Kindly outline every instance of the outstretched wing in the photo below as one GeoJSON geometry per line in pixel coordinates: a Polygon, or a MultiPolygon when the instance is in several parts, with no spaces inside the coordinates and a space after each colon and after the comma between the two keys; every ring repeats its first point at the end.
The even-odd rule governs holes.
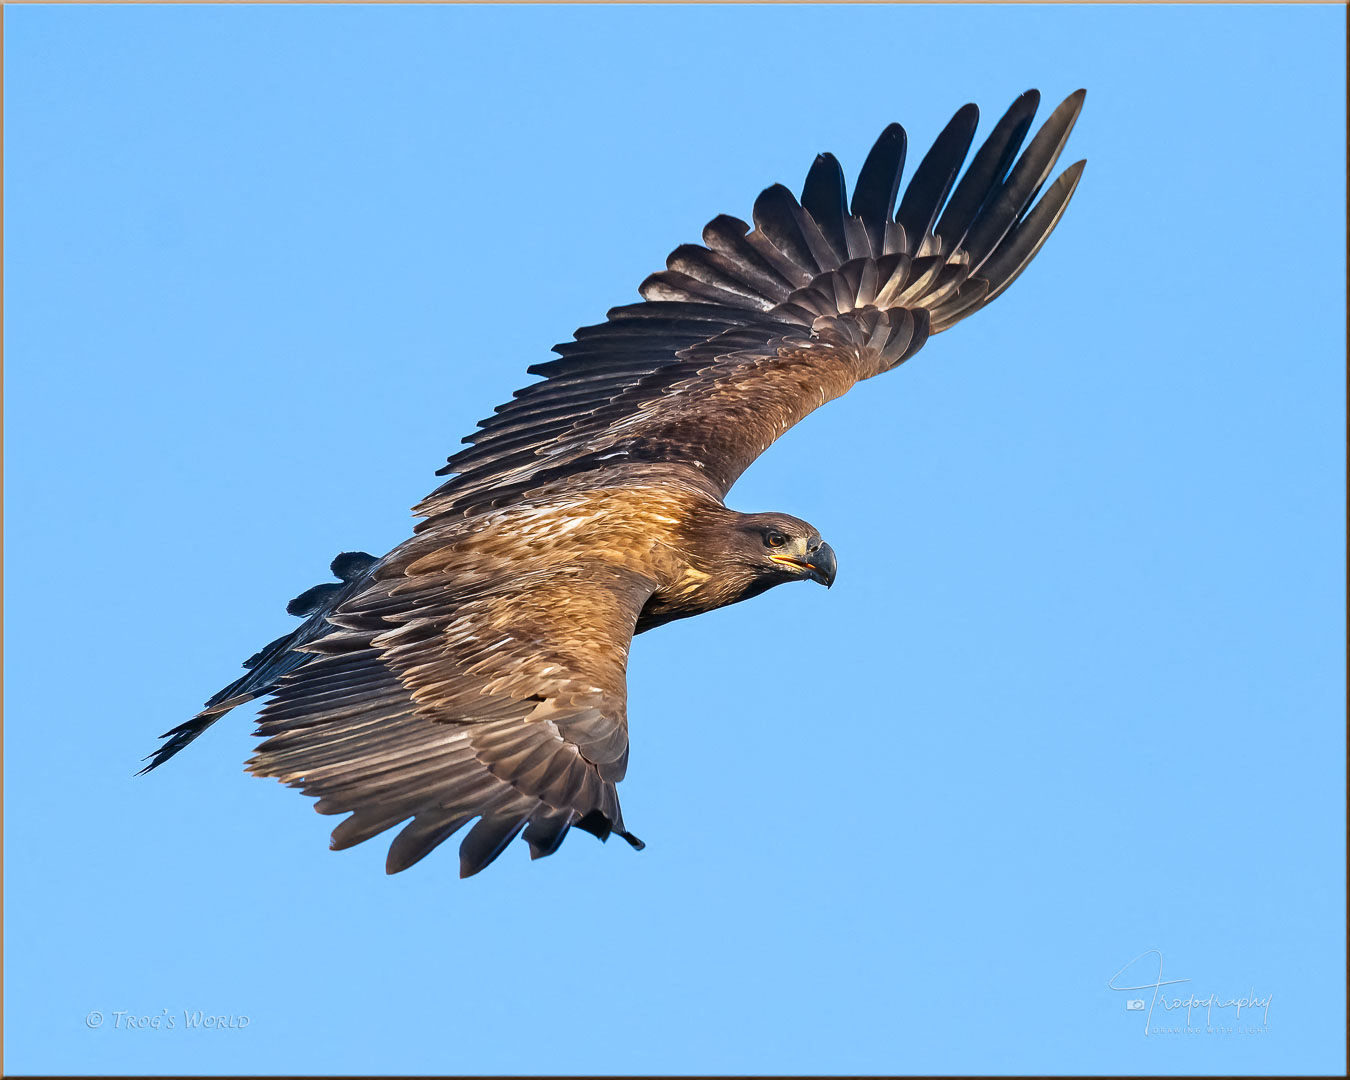
{"type": "Polygon", "coordinates": [[[457,473],[416,508],[432,519],[504,505],[541,486],[587,473],[616,474],[632,466],[667,465],[722,498],[746,467],[789,427],[860,380],[893,368],[918,351],[925,340],[989,303],[1015,280],[1053,230],[1076,188],[1084,162],[1067,168],[1032,208],[1083,106],[1081,89],[1059,105],[1014,163],[1040,98],[1034,90],[1022,95],[1004,115],[956,182],[974,135],[979,110],[968,104],[948,124],[917,169],[895,210],[907,144],[903,127],[888,126],[866,159],[849,203],[840,164],[829,154],[818,156],[807,177],[800,202],[780,184],[765,190],[754,205],[754,228],[729,216],[716,217],[704,230],[705,246],[683,245],[640,288],[646,302],[612,309],[606,323],[577,330],[575,341],[554,347],[562,357],[529,369],[547,378],[521,390],[465,440],[474,445],[452,456],[442,473],[457,473]]]}
{"type": "MultiPolygon", "coordinates": [[[[461,874],[467,876],[485,867],[522,829],[534,858],[553,852],[574,824],[606,838],[612,830],[641,847],[625,830],[614,785],[623,777],[628,755],[625,666],[638,614],[654,588],[648,578],[623,567],[558,550],[538,557],[519,530],[518,514],[496,524],[410,539],[382,560],[367,588],[328,617],[338,629],[300,648],[308,661],[283,677],[260,716],[259,734],[267,737],[248,766],[255,775],[275,777],[320,799],[315,809],[328,814],[352,813],[333,832],[332,847],[346,848],[406,821],[388,852],[387,870],[395,873],[414,863],[475,817],[479,819],[461,843],[461,874]]],[[[537,527],[549,525],[545,508],[532,516],[537,527]]]]}

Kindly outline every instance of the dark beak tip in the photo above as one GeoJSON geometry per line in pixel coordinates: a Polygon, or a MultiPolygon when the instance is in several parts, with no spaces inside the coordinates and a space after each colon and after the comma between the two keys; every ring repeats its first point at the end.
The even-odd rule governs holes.
{"type": "Polygon", "coordinates": [[[837,561],[833,550],[827,543],[821,543],[817,549],[808,556],[808,564],[812,567],[814,579],[828,588],[832,588],[837,574],[837,561]]]}

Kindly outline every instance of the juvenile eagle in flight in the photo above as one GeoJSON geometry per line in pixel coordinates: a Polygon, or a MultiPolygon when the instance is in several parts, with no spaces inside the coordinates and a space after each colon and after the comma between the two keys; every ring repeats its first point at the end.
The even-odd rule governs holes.
{"type": "Polygon", "coordinates": [[[1081,89],[1057,107],[1018,158],[1040,98],[1031,90],[1014,101],[957,180],[976,131],[978,109],[961,107],[919,164],[897,208],[907,137],[898,123],[887,126],[867,156],[849,200],[840,164],[828,153],[814,159],[798,200],[781,184],[767,188],[753,204],[753,226],[724,214],[705,226],[702,245],[682,244],[638,289],[644,301],[615,308],[528,371],[541,377],[494,411],[439,472],[450,477],[418,505],[414,534],[381,558],[346,552],[331,565],[338,582],[311,587],[287,607],[304,623],[245,662],[249,672],[214,696],[197,716],[167,733],[145,772],[167,761],[228,710],[266,694],[250,769],[316,796],[320,814],[350,814],[332,833],[331,847],[347,848],[404,822],[387,853],[387,872],[405,870],[475,818],[460,846],[461,876],[478,873],[521,832],[534,858],[554,853],[572,826],[642,846],[624,825],[616,790],[628,760],[625,670],[633,634],[752,597],[786,581],[834,582],[836,555],[814,527],[790,515],[731,511],[722,502],[739,475],[788,428],[864,379],[895,369],[938,333],[997,298],[1031,261],[1061,217],[1082,174],[1082,160],[1062,173],[1034,206],[1084,103],[1081,89]]]}

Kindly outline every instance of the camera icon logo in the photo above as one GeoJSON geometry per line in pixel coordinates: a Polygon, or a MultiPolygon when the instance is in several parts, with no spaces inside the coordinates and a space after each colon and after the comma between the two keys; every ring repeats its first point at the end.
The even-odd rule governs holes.
{"type": "Polygon", "coordinates": [[[1129,1011],[1143,1011],[1145,1008],[1145,1001],[1142,999],[1128,999],[1126,1002],[1126,1009],[1129,1011]]]}

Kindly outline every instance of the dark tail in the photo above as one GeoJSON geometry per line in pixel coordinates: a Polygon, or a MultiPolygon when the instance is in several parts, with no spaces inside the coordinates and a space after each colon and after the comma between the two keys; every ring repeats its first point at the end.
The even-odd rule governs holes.
{"type": "Polygon", "coordinates": [[[341,603],[360,589],[378,558],[363,552],[343,552],[332,561],[331,571],[340,581],[316,585],[289,602],[286,612],[305,620],[297,630],[271,642],[244,662],[247,673],[212,696],[197,715],[162,735],[166,742],[145,759],[150,763],[135,775],[143,775],[167,761],[198,737],[218,719],[234,708],[272,691],[282,677],[308,662],[314,654],[297,650],[302,646],[323,636],[333,628],[326,618],[341,603]]]}

